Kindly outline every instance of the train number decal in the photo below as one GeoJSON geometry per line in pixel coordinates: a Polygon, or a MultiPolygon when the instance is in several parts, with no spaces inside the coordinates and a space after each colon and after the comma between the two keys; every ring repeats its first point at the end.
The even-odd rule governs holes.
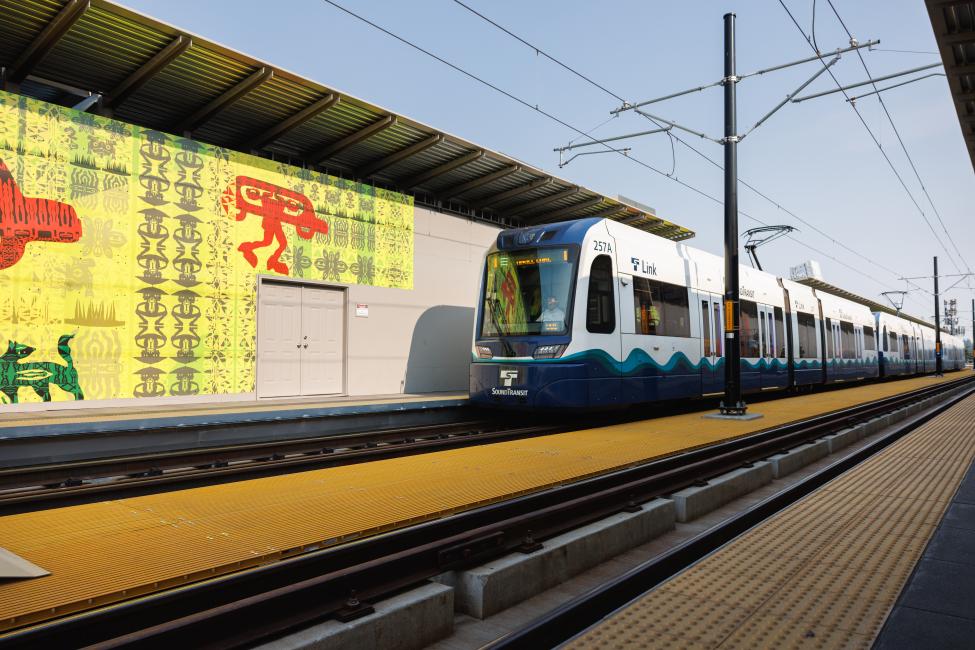
{"type": "Polygon", "coordinates": [[[610,243],[596,240],[594,242],[594,246],[593,250],[598,252],[613,253],[612,248],[610,243]]]}

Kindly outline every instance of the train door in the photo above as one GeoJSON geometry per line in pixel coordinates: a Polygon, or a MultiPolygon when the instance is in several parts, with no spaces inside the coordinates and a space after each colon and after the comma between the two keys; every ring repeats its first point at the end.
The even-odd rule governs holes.
{"type": "MultiPolygon", "coordinates": [[[[780,344],[780,348],[783,352],[787,366],[786,386],[792,388],[796,386],[795,368],[797,360],[796,355],[799,340],[798,331],[798,324],[792,310],[792,304],[788,290],[783,285],[784,304],[785,308],[784,313],[784,341],[780,344]]],[[[777,319],[781,312],[777,309],[777,319]]],[[[782,284],[781,279],[778,284],[782,284]]]]}
{"type": "Polygon", "coordinates": [[[915,358],[913,353],[914,347],[912,335],[901,334],[901,354],[905,364],[905,374],[913,374],[917,371],[915,358]]]}
{"type": "Polygon", "coordinates": [[[866,364],[863,358],[863,343],[862,339],[863,333],[862,326],[853,325],[854,360],[856,377],[861,379],[866,376],[866,364]]]}
{"type": "Polygon", "coordinates": [[[742,300],[739,305],[740,313],[740,326],[739,335],[741,366],[740,379],[742,390],[746,392],[760,391],[762,383],[761,381],[763,361],[762,343],[763,339],[763,318],[760,313],[758,304],[750,300],[742,300]]]}
{"type": "Polygon", "coordinates": [[[830,380],[842,379],[844,374],[843,369],[843,347],[840,324],[839,320],[831,319],[827,319],[830,331],[827,333],[827,337],[830,342],[828,346],[828,353],[831,358],[830,365],[830,380]]]}
{"type": "Polygon", "coordinates": [[[774,361],[776,354],[776,344],[772,308],[764,305],[758,305],[759,338],[759,368],[761,376],[761,389],[776,388],[774,361]]]}
{"type": "MultiPolygon", "coordinates": [[[[576,324],[574,328],[584,339],[589,349],[601,351],[614,359],[624,360],[621,354],[620,315],[616,276],[612,256],[605,254],[598,254],[589,263],[588,278],[584,278],[581,270],[576,300],[586,300],[576,312],[585,314],[584,329],[576,324]]],[[[590,406],[618,403],[621,398],[620,368],[607,368],[602,364],[589,364],[587,371],[587,399],[590,406]]],[[[604,234],[608,242],[598,242],[597,250],[612,250],[616,242],[604,234]]]]}
{"type": "Polygon", "coordinates": [[[879,316],[876,321],[877,325],[878,343],[877,347],[879,363],[879,373],[881,377],[889,376],[891,372],[889,352],[888,334],[886,324],[881,326],[879,316]]]}
{"type": "Polygon", "coordinates": [[[828,381],[828,360],[830,355],[827,349],[827,341],[829,337],[826,333],[826,329],[824,324],[829,321],[823,317],[822,301],[817,298],[816,303],[819,317],[818,321],[820,326],[819,330],[820,340],[819,344],[821,353],[822,365],[822,382],[825,383],[828,381]]]}
{"type": "Polygon", "coordinates": [[[702,348],[702,358],[700,368],[702,383],[702,395],[721,393],[724,389],[724,368],[718,364],[723,355],[723,333],[724,325],[722,317],[722,301],[720,296],[713,294],[701,294],[702,348]]]}

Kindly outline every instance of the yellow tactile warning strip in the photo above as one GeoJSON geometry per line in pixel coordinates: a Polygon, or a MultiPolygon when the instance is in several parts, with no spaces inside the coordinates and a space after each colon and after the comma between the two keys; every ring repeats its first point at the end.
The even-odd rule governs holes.
{"type": "Polygon", "coordinates": [[[883,451],[660,586],[567,645],[571,648],[870,648],[975,456],[975,397],[969,397],[883,451]]]}
{"type": "Polygon", "coordinates": [[[434,394],[402,394],[383,396],[361,397],[306,398],[268,401],[254,400],[192,405],[163,405],[155,407],[138,406],[87,408],[80,410],[5,413],[0,428],[97,422],[128,420],[142,420],[175,417],[191,417],[233,414],[248,414],[308,409],[341,408],[403,403],[408,404],[452,400],[465,400],[469,397],[467,393],[438,393],[434,394]]]}
{"type": "Polygon", "coordinates": [[[687,414],[628,424],[278,476],[0,518],[0,545],[51,572],[51,576],[0,585],[0,626],[2,630],[271,561],[302,552],[440,517],[766,428],[963,376],[956,372],[941,379],[924,377],[761,403],[762,419],[744,422],[704,419],[698,414],[687,414]]]}

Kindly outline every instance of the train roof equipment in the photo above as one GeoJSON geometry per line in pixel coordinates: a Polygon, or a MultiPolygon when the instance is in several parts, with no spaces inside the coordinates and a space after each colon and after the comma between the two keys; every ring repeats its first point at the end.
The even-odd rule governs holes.
{"type": "Polygon", "coordinates": [[[819,279],[811,278],[803,278],[795,281],[807,286],[842,297],[850,301],[866,305],[873,312],[880,312],[896,316],[928,328],[934,329],[934,324],[903,312],[899,312],[889,306],[883,304],[858,295],[819,279]]]}

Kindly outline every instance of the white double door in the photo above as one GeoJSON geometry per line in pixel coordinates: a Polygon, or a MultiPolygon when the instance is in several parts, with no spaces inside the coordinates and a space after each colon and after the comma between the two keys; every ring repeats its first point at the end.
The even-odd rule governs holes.
{"type": "Polygon", "coordinates": [[[258,310],[258,341],[257,396],[262,397],[338,394],[343,392],[344,374],[344,292],[340,290],[265,281],[261,287],[258,310]]]}

